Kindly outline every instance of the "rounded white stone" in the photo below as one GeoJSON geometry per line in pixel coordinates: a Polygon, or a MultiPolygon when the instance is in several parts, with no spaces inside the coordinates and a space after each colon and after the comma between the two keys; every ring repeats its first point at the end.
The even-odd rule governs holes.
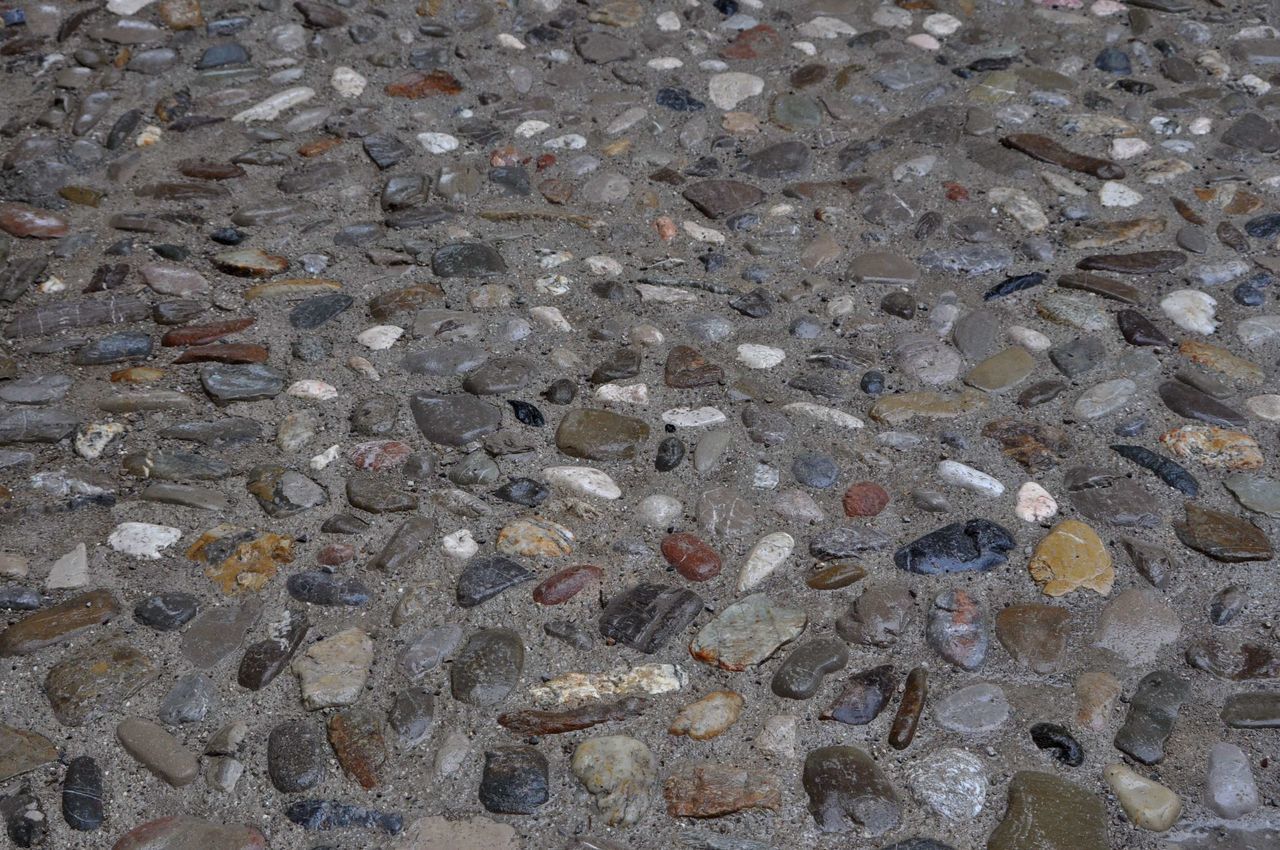
{"type": "Polygon", "coordinates": [[[598,255],[586,258],[583,262],[591,273],[602,276],[611,277],[616,277],[622,274],[623,268],[622,264],[612,257],[605,255],[598,255]]]}
{"type": "Polygon", "coordinates": [[[725,414],[717,408],[708,406],[698,408],[678,407],[664,411],[661,417],[663,422],[678,427],[704,427],[724,422],[728,419],[725,414]]]}
{"type": "Polygon", "coordinates": [[[976,818],[983,810],[988,789],[988,782],[984,762],[974,754],[958,748],[943,748],[910,766],[907,783],[912,793],[922,804],[948,820],[962,822],[976,818]]]}
{"type": "Polygon", "coordinates": [[[539,120],[531,119],[523,122],[516,126],[514,133],[518,138],[530,138],[543,132],[550,128],[550,123],[539,120]]]}
{"type": "Polygon", "coordinates": [[[367,85],[367,79],[352,68],[345,66],[338,66],[333,71],[330,82],[334,90],[341,96],[347,98],[357,98],[363,93],[367,85]]]}
{"type": "Polygon", "coordinates": [[[783,411],[790,414],[796,414],[825,424],[829,424],[848,429],[858,429],[864,427],[864,423],[860,418],[833,408],[809,402],[794,402],[783,406],[783,411]]]}
{"type": "Polygon", "coordinates": [[[1175,291],[1161,300],[1160,305],[1165,315],[1179,327],[1185,330],[1207,335],[1214,333],[1218,325],[1215,316],[1217,300],[1200,290],[1184,289],[1175,291]]]}
{"type": "Polygon", "coordinates": [[[990,475],[968,465],[952,460],[942,460],[937,467],[937,473],[944,482],[986,496],[995,497],[1003,494],[1005,487],[999,480],[990,475]]]}
{"type": "Polygon", "coordinates": [[[1263,394],[1248,398],[1245,403],[1247,408],[1257,416],[1268,421],[1280,421],[1280,395],[1272,394],[1263,394]]]}
{"type": "Polygon", "coordinates": [[[649,401],[649,391],[646,384],[641,383],[627,386],[612,384],[601,385],[594,393],[596,399],[602,402],[635,405],[647,405],[649,401]]]}
{"type": "Polygon", "coordinates": [[[469,529],[464,528],[447,535],[441,540],[441,548],[449,556],[459,561],[467,561],[478,552],[479,546],[469,529]]]}
{"type": "Polygon", "coordinates": [[[1033,481],[1028,481],[1019,488],[1016,498],[1015,514],[1024,521],[1031,523],[1037,523],[1042,522],[1056,515],[1059,507],[1056,501],[1044,487],[1033,481]]]}
{"type": "Polygon", "coordinates": [[[1122,160],[1129,160],[1146,153],[1151,149],[1151,145],[1143,139],[1132,137],[1121,137],[1113,140],[1111,146],[1111,155],[1113,159],[1122,160]]]}
{"type": "Polygon", "coordinates": [[[571,332],[574,328],[563,315],[559,309],[551,306],[540,306],[529,309],[530,317],[536,322],[546,328],[557,331],[571,332]]]}
{"type": "Polygon", "coordinates": [[[681,23],[679,15],[672,11],[665,11],[657,16],[655,22],[661,32],[674,32],[681,30],[681,23]]]}
{"type": "Polygon", "coordinates": [[[1116,411],[1128,402],[1136,392],[1137,386],[1131,379],[1119,378],[1100,383],[1086,390],[1076,402],[1073,408],[1075,415],[1082,419],[1096,419],[1116,411]]]}
{"type": "Polygon", "coordinates": [[[502,33],[497,36],[498,44],[504,48],[522,51],[526,49],[526,45],[515,36],[509,33],[502,33]]]}
{"type": "Polygon", "coordinates": [[[646,65],[652,69],[662,71],[674,70],[683,66],[683,61],[675,57],[658,57],[648,61],[646,65]]]}
{"type": "Polygon", "coordinates": [[[724,234],[712,228],[701,225],[695,222],[686,220],[682,222],[682,227],[688,236],[696,241],[712,244],[725,244],[726,238],[724,234]]]}
{"type": "Polygon", "coordinates": [[[1099,192],[1100,203],[1105,207],[1118,207],[1122,208],[1134,206],[1142,202],[1143,196],[1136,191],[1116,181],[1106,181],[1099,192]]]}
{"type": "Polygon", "coordinates": [[[683,511],[683,506],[680,500],[665,494],[653,494],[644,499],[637,505],[636,512],[637,519],[646,526],[653,528],[667,528],[679,519],[683,511]]]}
{"type": "Polygon", "coordinates": [[[1007,329],[1008,336],[1013,342],[1031,352],[1040,352],[1048,350],[1052,345],[1052,340],[1044,334],[1033,329],[1022,326],[1014,325],[1007,329]]]}
{"type": "Polygon", "coordinates": [[[786,354],[782,349],[758,344],[746,343],[737,346],[737,357],[739,361],[749,368],[756,369],[767,369],[781,364],[786,358],[786,354]]]}
{"type": "Polygon", "coordinates": [[[622,493],[615,481],[605,472],[590,467],[580,466],[555,466],[542,469],[542,477],[552,486],[582,495],[609,500],[619,499],[622,493]]]}
{"type": "Polygon", "coordinates": [[[764,89],[764,80],[756,75],[741,72],[725,72],[711,77],[708,86],[710,99],[717,108],[727,111],[734,109],[744,100],[760,95],[764,89]]]}
{"type": "Polygon", "coordinates": [[[936,51],[940,49],[941,45],[937,39],[926,33],[918,33],[910,36],[904,41],[920,49],[930,51],[936,51]]]}
{"type": "Polygon", "coordinates": [[[798,33],[808,38],[832,39],[856,35],[857,31],[854,27],[837,18],[826,16],[818,16],[798,28],[798,33]]]}
{"type": "Polygon", "coordinates": [[[450,152],[458,148],[460,143],[458,139],[450,134],[439,132],[424,132],[417,135],[417,139],[426,151],[433,154],[441,154],[450,152]]]}
{"type": "Polygon", "coordinates": [[[961,21],[954,16],[946,13],[935,13],[926,17],[922,24],[923,29],[928,33],[936,37],[941,38],[948,36],[956,32],[961,26],[961,21]]]}

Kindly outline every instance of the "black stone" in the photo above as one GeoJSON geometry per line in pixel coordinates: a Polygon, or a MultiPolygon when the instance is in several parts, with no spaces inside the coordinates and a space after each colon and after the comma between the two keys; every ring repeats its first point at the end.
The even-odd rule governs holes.
{"type": "Polygon", "coordinates": [[[62,798],[62,810],[64,818],[70,828],[77,831],[93,831],[102,825],[105,815],[104,809],[105,799],[102,772],[90,756],[79,756],[69,761],[63,783],[62,798]]]}
{"type": "Polygon", "coordinates": [[[1155,671],[1141,679],[1131,700],[1127,718],[1114,739],[1115,747],[1143,764],[1151,765],[1161,762],[1165,756],[1164,745],[1171,733],[1181,707],[1190,692],[1188,683],[1182,678],[1168,671],[1155,671]]]}
{"type": "Polygon", "coordinates": [[[1199,490],[1199,483],[1190,472],[1173,460],[1141,446],[1116,444],[1110,447],[1121,456],[1151,471],[1166,484],[1192,498],[1197,497],[1199,490]]]}
{"type": "Polygon", "coordinates": [[[533,575],[511,559],[500,555],[476,556],[469,561],[459,577],[456,594],[458,603],[465,608],[474,607],[500,594],[513,586],[532,580],[533,575]]]}
{"type": "Polygon", "coordinates": [[[546,757],[532,746],[503,746],[485,752],[485,762],[479,789],[479,800],[489,812],[504,814],[531,814],[549,800],[548,763],[546,757]]]}
{"type": "Polygon", "coordinates": [[[669,472],[679,466],[686,454],[686,449],[682,441],[678,437],[670,436],[665,438],[659,443],[655,456],[655,469],[660,472],[669,472]]]}
{"type": "Polygon", "coordinates": [[[892,664],[884,664],[852,675],[846,683],[843,690],[821,716],[822,719],[834,720],[849,725],[859,726],[871,723],[887,706],[895,691],[896,678],[892,664]]]}
{"type": "Polygon", "coordinates": [[[330,750],[322,723],[311,720],[297,720],[279,723],[269,733],[267,745],[267,759],[268,775],[276,789],[285,793],[294,793],[304,791],[316,786],[326,778],[330,750]]]}
{"type": "Polygon", "coordinates": [[[528,478],[517,478],[508,482],[493,492],[494,496],[500,499],[529,507],[536,507],[546,500],[551,494],[550,488],[538,481],[528,478]]]}
{"type": "Polygon", "coordinates": [[[1007,554],[1014,547],[1014,540],[1009,531],[994,522],[980,518],[948,525],[921,537],[895,552],[894,563],[900,568],[914,573],[928,575],[966,571],[985,572],[1005,563],[1007,554]]]}
{"type": "Polygon", "coordinates": [[[314,330],[350,308],[355,301],[351,296],[341,293],[332,293],[312,297],[301,302],[289,312],[289,321],[292,327],[301,330],[314,330]]]}
{"type": "Polygon", "coordinates": [[[519,400],[509,400],[508,402],[511,406],[516,419],[523,424],[532,427],[543,427],[546,421],[542,412],[533,404],[519,400]]]}
{"type": "Polygon", "coordinates": [[[157,631],[172,631],[180,628],[196,616],[199,607],[197,599],[194,595],[180,592],[170,592],[152,596],[140,601],[135,605],[133,613],[135,620],[157,631]]]}
{"type": "Polygon", "coordinates": [[[606,638],[647,654],[656,652],[694,620],[704,607],[703,599],[693,591],[659,584],[642,583],[628,589],[610,599],[599,619],[599,631],[606,638]]]}
{"type": "Polygon", "coordinates": [[[41,604],[41,596],[37,590],[16,585],[7,585],[0,588],[0,610],[34,610],[39,608],[41,604]]]}
{"type": "Polygon", "coordinates": [[[154,340],[149,334],[138,332],[118,332],[91,342],[77,352],[72,361],[77,365],[100,365],[148,357],[153,350],[154,340]]]}
{"type": "Polygon", "coordinates": [[[1042,722],[1030,726],[1030,735],[1034,744],[1041,750],[1048,750],[1056,760],[1070,767],[1080,766],[1084,759],[1084,752],[1082,747],[1066,728],[1054,723],[1042,722]]]}
{"type": "Polygon", "coordinates": [[[403,818],[402,814],[384,812],[358,805],[344,803],[334,800],[309,799],[295,802],[286,809],[285,814],[290,821],[307,830],[324,830],[354,828],[359,829],[378,830],[392,835],[397,834],[403,829],[403,818]]]}
{"type": "Polygon", "coordinates": [[[985,302],[1043,285],[1046,280],[1046,275],[1039,272],[1026,274],[1009,277],[987,290],[982,297],[985,302]]]}
{"type": "Polygon", "coordinates": [[[342,578],[331,573],[319,570],[291,574],[286,582],[288,593],[296,600],[310,604],[326,606],[361,606],[369,601],[370,593],[367,587],[355,577],[342,578]]]}
{"type": "Polygon", "coordinates": [[[431,257],[432,272],[442,278],[498,275],[507,271],[507,267],[501,256],[493,247],[480,243],[455,243],[439,248],[431,257]]]}
{"type": "Polygon", "coordinates": [[[665,87],[658,90],[655,99],[657,104],[674,111],[683,112],[699,111],[705,109],[705,103],[694,97],[688,89],[681,87],[665,87]]]}

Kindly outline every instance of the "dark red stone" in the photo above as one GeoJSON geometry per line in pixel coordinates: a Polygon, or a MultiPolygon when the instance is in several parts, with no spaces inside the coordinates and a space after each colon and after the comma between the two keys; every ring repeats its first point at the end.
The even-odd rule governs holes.
{"type": "Polygon", "coordinates": [[[846,516],[853,517],[873,517],[879,515],[889,503],[890,497],[886,490],[874,482],[864,481],[852,485],[845,493],[843,499],[843,505],[846,516]]]}
{"type": "Polygon", "coordinates": [[[585,589],[600,582],[604,574],[602,569],[593,565],[580,565],[567,568],[558,572],[539,583],[532,591],[534,602],[545,605],[556,605],[565,603],[585,589]]]}
{"type": "Polygon", "coordinates": [[[682,532],[669,535],[661,543],[661,551],[667,562],[689,581],[702,582],[715,578],[722,571],[722,563],[720,557],[710,546],[692,534],[682,532]]]}

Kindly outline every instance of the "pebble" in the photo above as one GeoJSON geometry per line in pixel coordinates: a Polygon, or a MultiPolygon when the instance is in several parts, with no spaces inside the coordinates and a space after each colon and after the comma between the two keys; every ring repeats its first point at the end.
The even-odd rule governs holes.
{"type": "Polygon", "coordinates": [[[1104,769],[1104,777],[1108,785],[1116,796],[1127,817],[1140,828],[1156,832],[1164,832],[1171,828],[1181,813],[1182,804],[1179,796],[1167,787],[1145,777],[1123,764],[1111,764],[1104,769]]]}

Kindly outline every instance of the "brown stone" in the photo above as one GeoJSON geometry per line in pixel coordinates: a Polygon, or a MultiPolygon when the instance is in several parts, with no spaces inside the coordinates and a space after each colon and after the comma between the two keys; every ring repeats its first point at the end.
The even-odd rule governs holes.
{"type": "Polygon", "coordinates": [[[1059,427],[1010,418],[991,421],[984,426],[982,434],[999,442],[1005,455],[1016,461],[1029,471],[1040,472],[1055,468],[1058,457],[1066,455],[1072,448],[1068,432],[1059,427]]]}
{"type": "Polygon", "coordinates": [[[685,389],[718,384],[724,377],[724,372],[722,368],[708,362],[698,350],[682,345],[673,347],[668,355],[664,371],[664,379],[668,387],[685,389]]]}
{"type": "Polygon", "coordinates": [[[1052,597],[1062,596],[1083,586],[1102,595],[1109,594],[1115,578],[1111,557],[1104,543],[1090,526],[1077,520],[1067,519],[1055,525],[1048,535],[1038,544],[1028,565],[1028,569],[1045,594],[1052,597]]]}
{"type": "Polygon", "coordinates": [[[843,497],[842,502],[846,517],[873,517],[879,515],[889,503],[890,497],[888,493],[883,487],[876,483],[868,481],[864,481],[855,484],[848,488],[843,497]]]}
{"type": "Polygon", "coordinates": [[[382,471],[401,467],[412,452],[412,447],[405,442],[394,440],[376,440],[358,444],[350,450],[348,457],[352,465],[359,470],[372,471],[382,471]]]}
{"type": "Polygon", "coordinates": [[[328,737],[340,764],[346,772],[367,790],[379,787],[381,783],[381,770],[387,759],[387,748],[383,730],[383,714],[370,709],[352,708],[337,713],[330,718],[328,724],[328,737]]]}
{"type": "Polygon", "coordinates": [[[722,59],[751,60],[775,55],[782,49],[782,38],[775,29],[766,24],[760,24],[749,29],[741,31],[734,41],[720,51],[720,55],[722,59]]]}
{"type": "Polygon", "coordinates": [[[806,586],[816,590],[836,590],[849,586],[865,577],[868,571],[862,566],[854,562],[839,562],[822,567],[806,579],[806,586]]]}
{"type": "Polygon", "coordinates": [[[168,331],[161,337],[161,344],[168,347],[205,345],[252,326],[256,320],[252,317],[245,317],[197,326],[189,326],[168,331]]]}
{"type": "Polygon", "coordinates": [[[722,562],[719,556],[710,546],[694,535],[686,532],[679,532],[667,536],[661,543],[661,552],[666,561],[686,579],[695,582],[709,581],[719,575],[722,569],[722,562]]]}
{"type": "Polygon", "coordinates": [[[686,736],[694,740],[709,740],[718,736],[728,730],[738,719],[745,705],[744,697],[733,691],[722,690],[713,692],[681,709],[667,730],[671,735],[686,736]]]}
{"type": "Polygon", "coordinates": [[[590,587],[599,585],[605,573],[600,567],[592,565],[579,565],[564,569],[543,580],[532,591],[534,602],[545,605],[558,605],[567,602],[579,593],[590,587]]]}
{"type": "Polygon", "coordinates": [[[0,723],[0,782],[4,782],[16,776],[24,774],[58,759],[58,751],[49,739],[40,734],[0,723]]]}
{"type": "Polygon", "coordinates": [[[778,809],[781,805],[781,790],[778,778],[772,771],[754,771],[729,765],[707,763],[680,768],[667,779],[663,791],[669,816],[676,817],[708,818],[718,817],[751,808],[778,809]]]}
{"type": "Polygon", "coordinates": [[[461,93],[463,87],[456,77],[444,70],[438,69],[430,72],[412,72],[385,86],[385,93],[390,96],[417,99],[438,95],[452,96],[461,93]]]}
{"type": "Polygon", "coordinates": [[[119,603],[109,591],[95,590],[72,598],[58,604],[33,613],[13,624],[0,633],[0,657],[28,654],[75,637],[93,627],[107,622],[120,612],[119,603]]]}
{"type": "Polygon", "coordinates": [[[46,239],[56,239],[67,235],[70,231],[69,223],[65,218],[53,212],[24,204],[18,203],[0,203],[0,229],[13,236],[46,239]]]}
{"type": "Polygon", "coordinates": [[[221,524],[204,533],[187,551],[187,557],[207,565],[206,575],[220,586],[224,593],[233,594],[248,590],[260,590],[275,575],[278,565],[293,562],[293,539],[268,532],[261,534],[227,524],[221,524]]]}
{"type": "Polygon", "coordinates": [[[1187,501],[1185,505],[1185,520],[1174,524],[1175,533],[1183,544],[1216,560],[1227,563],[1270,560],[1273,556],[1273,548],[1265,533],[1255,524],[1237,516],[1205,507],[1195,502],[1187,501]]]}
{"type": "Polygon", "coordinates": [[[119,635],[112,635],[80,648],[62,659],[50,669],[45,679],[44,690],[54,714],[65,726],[80,726],[114,709],[151,682],[160,673],[154,663],[119,635]]]}
{"type": "Polygon", "coordinates": [[[1053,673],[1058,669],[1065,649],[1069,628],[1070,614],[1066,609],[1050,605],[1031,603],[1009,606],[998,613],[995,619],[995,629],[997,638],[1014,659],[1039,674],[1053,673]]]}

